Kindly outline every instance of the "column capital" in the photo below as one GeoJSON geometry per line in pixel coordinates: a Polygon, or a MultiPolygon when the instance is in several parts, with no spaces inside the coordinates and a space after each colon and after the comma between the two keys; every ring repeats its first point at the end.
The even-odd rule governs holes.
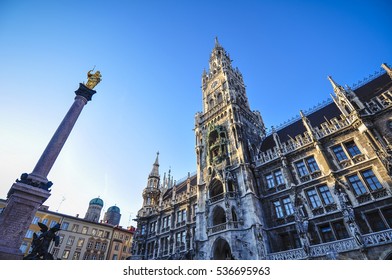
{"type": "Polygon", "coordinates": [[[85,85],[83,83],[79,83],[79,87],[78,90],[75,91],[75,93],[77,96],[81,96],[85,98],[88,101],[90,101],[92,97],[96,92],[96,91],[89,88],[85,85]]]}

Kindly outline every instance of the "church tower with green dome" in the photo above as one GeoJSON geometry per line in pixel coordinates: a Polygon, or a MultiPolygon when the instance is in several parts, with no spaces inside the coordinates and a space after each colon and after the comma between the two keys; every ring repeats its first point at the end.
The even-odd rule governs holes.
{"type": "Polygon", "coordinates": [[[102,199],[98,197],[93,199],[89,202],[89,206],[84,219],[90,221],[95,222],[99,222],[100,214],[101,216],[101,211],[104,205],[104,203],[102,199]]]}
{"type": "Polygon", "coordinates": [[[116,226],[119,225],[121,217],[120,208],[114,205],[114,206],[109,207],[104,216],[104,222],[108,224],[116,226]]]}

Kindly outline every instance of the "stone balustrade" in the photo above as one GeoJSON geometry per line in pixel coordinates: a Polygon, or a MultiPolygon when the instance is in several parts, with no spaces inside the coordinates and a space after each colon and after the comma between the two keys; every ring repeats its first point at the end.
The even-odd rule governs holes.
{"type": "MultiPolygon", "coordinates": [[[[351,238],[325,243],[310,246],[310,253],[308,257],[305,252],[302,248],[285,251],[273,253],[267,255],[267,259],[274,260],[294,260],[305,259],[309,257],[312,258],[327,256],[330,253],[340,253],[352,251],[361,249],[352,236],[351,238]]],[[[382,231],[373,233],[362,235],[365,247],[372,247],[392,243],[392,229],[382,231]]]]}
{"type": "MultiPolygon", "coordinates": [[[[256,158],[256,164],[261,165],[280,157],[280,154],[286,154],[287,154],[303,147],[313,142],[306,131],[304,134],[295,136],[295,138],[292,138],[287,141],[282,143],[281,148],[281,153],[278,150],[276,146],[272,149],[260,153],[256,158]]],[[[321,127],[316,127],[314,128],[316,136],[319,139],[329,135],[350,125],[354,121],[354,117],[351,116],[344,119],[334,119],[330,121],[332,122],[322,124],[321,127]]]]}

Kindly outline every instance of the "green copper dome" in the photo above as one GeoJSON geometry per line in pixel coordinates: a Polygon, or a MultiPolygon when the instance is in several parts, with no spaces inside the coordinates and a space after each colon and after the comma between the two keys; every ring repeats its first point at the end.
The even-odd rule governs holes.
{"type": "Polygon", "coordinates": [[[111,212],[120,213],[120,208],[116,206],[112,206],[108,208],[107,212],[111,212]]]}
{"type": "Polygon", "coordinates": [[[102,207],[103,207],[104,203],[103,200],[98,197],[99,198],[95,198],[91,200],[89,204],[92,205],[98,205],[102,207]]]}

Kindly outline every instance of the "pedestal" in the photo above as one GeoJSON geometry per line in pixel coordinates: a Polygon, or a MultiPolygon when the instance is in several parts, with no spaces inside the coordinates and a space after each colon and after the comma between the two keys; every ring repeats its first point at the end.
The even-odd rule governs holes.
{"type": "Polygon", "coordinates": [[[11,260],[22,259],[23,255],[19,249],[23,241],[24,236],[32,221],[37,210],[47,199],[50,195],[49,191],[28,185],[20,182],[15,182],[9,190],[7,205],[0,216],[0,260],[11,260]]]}

